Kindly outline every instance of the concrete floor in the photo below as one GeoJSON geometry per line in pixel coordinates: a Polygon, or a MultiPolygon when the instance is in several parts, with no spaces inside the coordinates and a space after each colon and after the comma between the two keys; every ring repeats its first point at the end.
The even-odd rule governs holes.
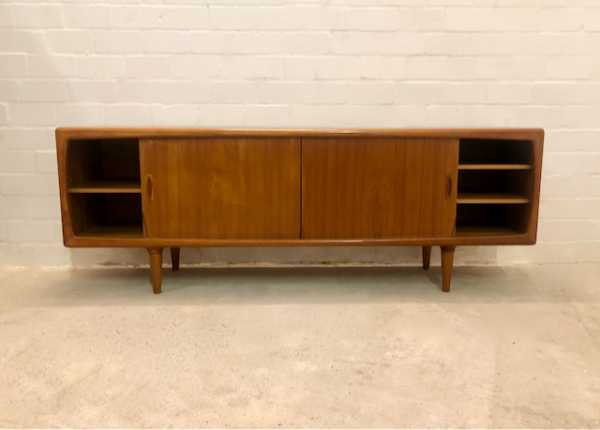
{"type": "Polygon", "coordinates": [[[152,295],[147,269],[107,269],[72,271],[0,269],[0,427],[486,427],[600,427],[600,265],[569,265],[565,266],[455,268],[452,293],[440,292],[440,269],[395,268],[188,269],[165,273],[162,296],[152,295]]]}

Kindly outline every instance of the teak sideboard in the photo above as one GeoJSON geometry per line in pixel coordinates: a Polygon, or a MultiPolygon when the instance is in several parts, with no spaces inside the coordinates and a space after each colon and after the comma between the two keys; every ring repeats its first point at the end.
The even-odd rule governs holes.
{"type": "Polygon", "coordinates": [[[536,240],[544,131],[538,129],[301,130],[257,130],[118,128],[58,128],[56,134],[64,242],[67,247],[144,247],[149,253],[154,293],[161,293],[163,247],[170,247],[173,270],[178,270],[180,247],[235,246],[350,246],[358,245],[423,246],[423,267],[428,270],[432,245],[442,247],[442,289],[449,292],[455,246],[482,245],[532,245],[536,240]]]}

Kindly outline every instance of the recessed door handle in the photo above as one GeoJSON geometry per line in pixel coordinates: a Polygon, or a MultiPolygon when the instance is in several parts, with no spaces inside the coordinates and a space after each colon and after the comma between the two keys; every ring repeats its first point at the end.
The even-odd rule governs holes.
{"type": "Polygon", "coordinates": [[[446,182],[446,197],[450,197],[452,193],[452,178],[448,176],[446,182]]]}
{"type": "Polygon", "coordinates": [[[146,189],[149,200],[152,201],[154,200],[153,187],[153,179],[152,175],[148,174],[146,177],[146,189]]]}

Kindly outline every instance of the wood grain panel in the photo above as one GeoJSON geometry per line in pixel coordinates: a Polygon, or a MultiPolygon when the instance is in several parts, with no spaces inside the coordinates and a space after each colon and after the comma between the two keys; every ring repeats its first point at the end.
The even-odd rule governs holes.
{"type": "Polygon", "coordinates": [[[296,138],[226,138],[155,139],[143,140],[141,144],[141,164],[145,223],[148,237],[219,239],[291,239],[300,237],[300,141],[296,138]],[[148,174],[152,179],[152,193],[149,193],[147,180],[148,174]]]}
{"type": "Polygon", "coordinates": [[[456,184],[458,160],[458,139],[397,138],[391,137],[369,138],[340,137],[336,138],[305,138],[302,142],[302,175],[303,239],[322,239],[439,237],[453,235],[456,205],[456,184]],[[448,179],[451,186],[448,195],[446,188],[448,179]]]}

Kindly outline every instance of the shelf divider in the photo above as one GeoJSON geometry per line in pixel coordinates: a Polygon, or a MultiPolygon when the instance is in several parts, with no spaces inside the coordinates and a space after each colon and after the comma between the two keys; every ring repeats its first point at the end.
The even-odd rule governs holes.
{"type": "Polygon", "coordinates": [[[69,193],[102,193],[106,194],[113,193],[129,194],[136,193],[141,193],[141,186],[139,181],[95,181],[85,183],[80,186],[70,187],[69,189],[69,193]]]}
{"type": "Polygon", "coordinates": [[[459,170],[531,170],[532,167],[528,164],[483,164],[465,163],[458,166],[459,170]]]}
{"type": "Polygon", "coordinates": [[[512,193],[483,193],[479,192],[475,193],[458,192],[457,204],[524,204],[529,203],[529,199],[512,193]]]}

